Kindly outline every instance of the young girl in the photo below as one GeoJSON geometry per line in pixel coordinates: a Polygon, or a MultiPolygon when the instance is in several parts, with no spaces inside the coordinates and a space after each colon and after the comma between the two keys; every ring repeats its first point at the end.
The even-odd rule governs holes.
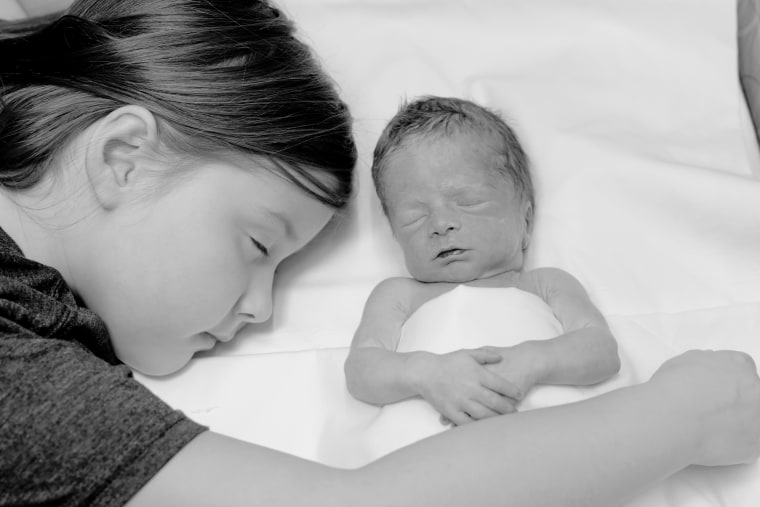
{"type": "Polygon", "coordinates": [[[233,337],[242,324],[265,321],[271,314],[271,288],[276,265],[312,239],[347,201],[355,157],[348,112],[287,19],[268,3],[250,0],[80,0],[61,17],[0,25],[0,185],[0,504],[123,505],[418,505],[616,505],[642,487],[693,463],[722,464],[749,461],[757,457],[760,386],[753,363],[746,355],[731,352],[691,353],[667,362],[649,382],[577,404],[480,422],[409,447],[359,470],[337,470],[210,432],[164,404],[131,378],[128,366],[154,375],[175,371],[196,352],[233,337]]]}

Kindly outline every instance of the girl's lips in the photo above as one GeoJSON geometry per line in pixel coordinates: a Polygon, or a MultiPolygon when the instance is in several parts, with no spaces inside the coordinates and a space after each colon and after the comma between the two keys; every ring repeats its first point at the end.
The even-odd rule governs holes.
{"type": "Polygon", "coordinates": [[[212,338],[218,342],[226,342],[230,341],[231,338],[222,337],[209,332],[204,333],[204,334],[212,338]]]}
{"type": "Polygon", "coordinates": [[[218,339],[213,335],[209,333],[205,332],[200,334],[204,338],[203,342],[199,346],[199,350],[205,351],[213,349],[218,342],[218,339]]]}
{"type": "Polygon", "coordinates": [[[220,342],[225,343],[234,339],[242,328],[249,324],[249,322],[244,321],[240,321],[236,323],[226,324],[217,326],[215,331],[208,331],[205,333],[220,342]]]}

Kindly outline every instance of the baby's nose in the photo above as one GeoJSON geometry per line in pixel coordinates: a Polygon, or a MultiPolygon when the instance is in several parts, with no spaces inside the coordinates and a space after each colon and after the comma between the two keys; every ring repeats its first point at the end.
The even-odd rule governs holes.
{"type": "Polygon", "coordinates": [[[449,234],[448,233],[459,229],[461,226],[460,222],[456,216],[450,213],[441,213],[435,215],[431,221],[431,234],[432,236],[449,234]]]}

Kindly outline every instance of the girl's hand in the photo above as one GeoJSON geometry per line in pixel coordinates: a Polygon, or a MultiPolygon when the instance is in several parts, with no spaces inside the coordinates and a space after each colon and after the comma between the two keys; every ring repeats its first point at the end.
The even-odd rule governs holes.
{"type": "Polygon", "coordinates": [[[512,383],[487,369],[486,365],[498,363],[502,357],[495,351],[484,348],[479,349],[463,349],[445,354],[425,354],[419,367],[419,392],[434,408],[442,414],[442,421],[447,420],[456,425],[460,425],[493,416],[514,412],[516,403],[523,397],[523,393],[512,383]]]}
{"type": "Polygon", "coordinates": [[[665,362],[653,375],[650,382],[666,399],[666,410],[679,410],[684,416],[684,432],[691,428],[696,429],[693,464],[712,466],[754,462],[760,453],[760,381],[753,359],[745,353],[730,351],[689,351],[665,362]]]}

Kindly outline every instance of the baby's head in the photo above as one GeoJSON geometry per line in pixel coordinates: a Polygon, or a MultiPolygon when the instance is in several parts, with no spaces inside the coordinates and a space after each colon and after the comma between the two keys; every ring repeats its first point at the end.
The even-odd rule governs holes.
{"type": "Polygon", "coordinates": [[[375,149],[372,170],[376,190],[394,235],[403,250],[407,269],[414,278],[427,282],[465,282],[521,270],[532,227],[534,196],[528,161],[515,133],[498,115],[470,101],[455,98],[425,97],[403,105],[383,131],[375,149]]]}

